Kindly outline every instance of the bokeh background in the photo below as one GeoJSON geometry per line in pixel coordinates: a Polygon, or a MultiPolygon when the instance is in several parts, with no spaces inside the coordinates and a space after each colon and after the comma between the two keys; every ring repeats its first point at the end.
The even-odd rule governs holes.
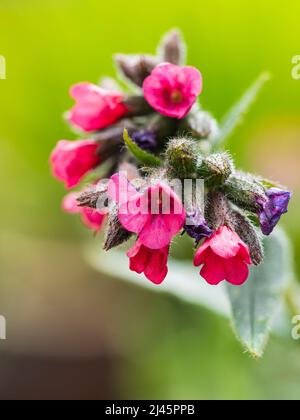
{"type": "MultiPolygon", "coordinates": [[[[153,52],[162,34],[172,27],[181,27],[189,47],[188,62],[202,70],[205,83],[202,104],[219,119],[262,71],[269,70],[274,75],[245,121],[230,140],[230,149],[239,165],[284,183],[295,192],[290,212],[283,222],[294,243],[296,257],[300,248],[299,221],[300,81],[291,79],[292,57],[300,54],[299,1],[255,0],[154,0],[144,3],[139,1],[59,0],[0,0],[0,52],[7,60],[7,80],[0,80],[1,201],[0,212],[0,313],[7,318],[7,341],[0,341],[0,398],[56,398],[265,399],[300,399],[300,346],[295,341],[272,338],[264,359],[257,362],[244,353],[233,335],[230,324],[209,311],[183,303],[170,296],[155,294],[103,276],[89,267],[82,251],[84,244],[90,241],[101,249],[101,238],[95,238],[81,226],[79,220],[62,213],[59,206],[65,190],[49,174],[48,157],[57,140],[75,138],[62,119],[62,113],[72,105],[67,91],[72,83],[85,80],[97,82],[101,75],[114,75],[112,53],[153,52]]],[[[298,275],[300,263],[296,258],[298,275]]]]}

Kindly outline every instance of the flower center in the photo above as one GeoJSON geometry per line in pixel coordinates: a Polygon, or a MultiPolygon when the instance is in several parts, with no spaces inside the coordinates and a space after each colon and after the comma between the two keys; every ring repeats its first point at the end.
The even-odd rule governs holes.
{"type": "Polygon", "coordinates": [[[176,90],[172,92],[171,97],[172,102],[178,104],[176,103],[180,103],[182,100],[182,93],[178,90],[176,90]]]}

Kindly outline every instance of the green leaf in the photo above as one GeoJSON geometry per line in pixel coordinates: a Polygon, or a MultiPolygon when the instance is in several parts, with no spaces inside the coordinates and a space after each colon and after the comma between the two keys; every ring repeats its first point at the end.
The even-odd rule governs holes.
{"type": "Polygon", "coordinates": [[[124,136],[124,141],[127,146],[129,150],[137,160],[146,166],[155,167],[160,167],[162,163],[160,159],[154,155],[145,151],[138,146],[130,137],[127,130],[125,129],[124,128],[123,138],[124,136]]]}
{"type": "Polygon", "coordinates": [[[239,124],[241,123],[244,116],[249,110],[252,105],[256,99],[260,91],[266,82],[270,80],[271,76],[269,73],[263,73],[251,86],[242,97],[231,109],[221,122],[220,127],[220,132],[218,136],[214,139],[213,143],[213,147],[216,148],[224,145],[229,138],[233,133],[239,124]]]}
{"type": "Polygon", "coordinates": [[[279,309],[283,300],[284,294],[289,284],[293,279],[291,252],[290,244],[286,236],[282,230],[278,229],[273,235],[265,239],[265,260],[260,266],[252,268],[250,277],[244,285],[240,287],[234,286],[228,286],[227,288],[232,308],[232,316],[234,328],[239,339],[247,350],[256,358],[262,357],[277,310],[279,309]]]}
{"type": "MultiPolygon", "coordinates": [[[[172,247],[172,256],[168,262],[169,273],[162,285],[158,287],[145,279],[142,275],[138,275],[129,270],[126,254],[126,248],[114,249],[109,252],[99,252],[99,247],[94,244],[86,248],[85,256],[89,264],[101,273],[140,287],[146,288],[154,293],[163,293],[172,294],[182,301],[205,307],[227,318],[232,317],[237,336],[247,350],[255,357],[262,356],[271,328],[273,333],[281,337],[290,337],[290,319],[285,307],[280,308],[285,290],[293,286],[294,273],[289,241],[281,230],[277,229],[273,236],[265,239],[266,257],[265,262],[261,266],[252,269],[252,273],[247,283],[241,287],[226,286],[225,281],[217,287],[212,287],[199,277],[199,270],[194,268],[190,258],[177,260],[174,256],[186,258],[187,253],[192,254],[191,242],[188,238],[182,237],[183,242],[174,243],[172,247]],[[273,323],[275,314],[279,322],[273,323]]],[[[291,290],[291,301],[292,312],[294,316],[300,298],[298,288],[291,290]]]]}

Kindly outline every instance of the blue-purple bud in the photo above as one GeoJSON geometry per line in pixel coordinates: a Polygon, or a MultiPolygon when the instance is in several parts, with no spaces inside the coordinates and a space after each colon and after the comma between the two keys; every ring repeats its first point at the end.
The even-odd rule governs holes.
{"type": "Polygon", "coordinates": [[[261,205],[261,211],[259,211],[259,217],[261,229],[264,235],[270,235],[276,226],[280,219],[283,214],[287,213],[288,209],[288,205],[291,198],[292,194],[291,192],[282,190],[277,188],[272,188],[266,191],[267,201],[257,203],[261,205]]]}
{"type": "Polygon", "coordinates": [[[192,238],[196,240],[196,245],[204,238],[209,238],[213,233],[213,232],[209,227],[205,220],[205,219],[198,209],[196,209],[190,212],[187,212],[186,223],[184,228],[186,233],[192,238]]]}
{"type": "Polygon", "coordinates": [[[131,137],[134,142],[142,149],[148,152],[153,152],[156,150],[157,146],[157,137],[155,133],[151,131],[147,130],[141,130],[133,133],[131,137]]]}

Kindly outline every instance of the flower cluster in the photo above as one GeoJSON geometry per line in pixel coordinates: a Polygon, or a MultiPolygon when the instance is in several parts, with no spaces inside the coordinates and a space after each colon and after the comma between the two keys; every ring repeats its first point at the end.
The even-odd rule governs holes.
{"type": "Polygon", "coordinates": [[[68,122],[81,134],[81,139],[73,141],[60,140],[52,153],[50,160],[53,175],[69,189],[79,187],[77,191],[70,192],[63,200],[63,208],[66,212],[80,214],[84,224],[95,232],[101,230],[107,218],[107,229],[104,247],[107,251],[133,238],[135,242],[127,252],[130,270],[139,274],[143,273],[153,284],[161,284],[168,274],[168,260],[173,239],[177,234],[185,234],[193,239],[195,246],[194,266],[201,267],[201,275],[209,284],[216,285],[225,280],[234,285],[241,285],[248,279],[250,265],[259,265],[263,260],[262,235],[270,235],[283,214],[287,212],[291,193],[258,177],[236,170],[231,156],[225,152],[213,150],[213,144],[219,132],[217,123],[211,115],[200,108],[198,100],[203,88],[203,79],[200,71],[193,67],[185,65],[185,45],[178,31],[170,31],[161,42],[156,55],[116,55],[115,60],[118,72],[128,87],[125,93],[113,79],[105,78],[99,86],[85,82],[72,86],[70,94],[76,103],[67,114],[68,122]],[[87,177],[92,180],[88,186],[78,187],[87,177]],[[174,180],[179,181],[181,189],[174,188],[174,180]],[[198,180],[203,180],[200,194],[197,185],[198,180]]]}

